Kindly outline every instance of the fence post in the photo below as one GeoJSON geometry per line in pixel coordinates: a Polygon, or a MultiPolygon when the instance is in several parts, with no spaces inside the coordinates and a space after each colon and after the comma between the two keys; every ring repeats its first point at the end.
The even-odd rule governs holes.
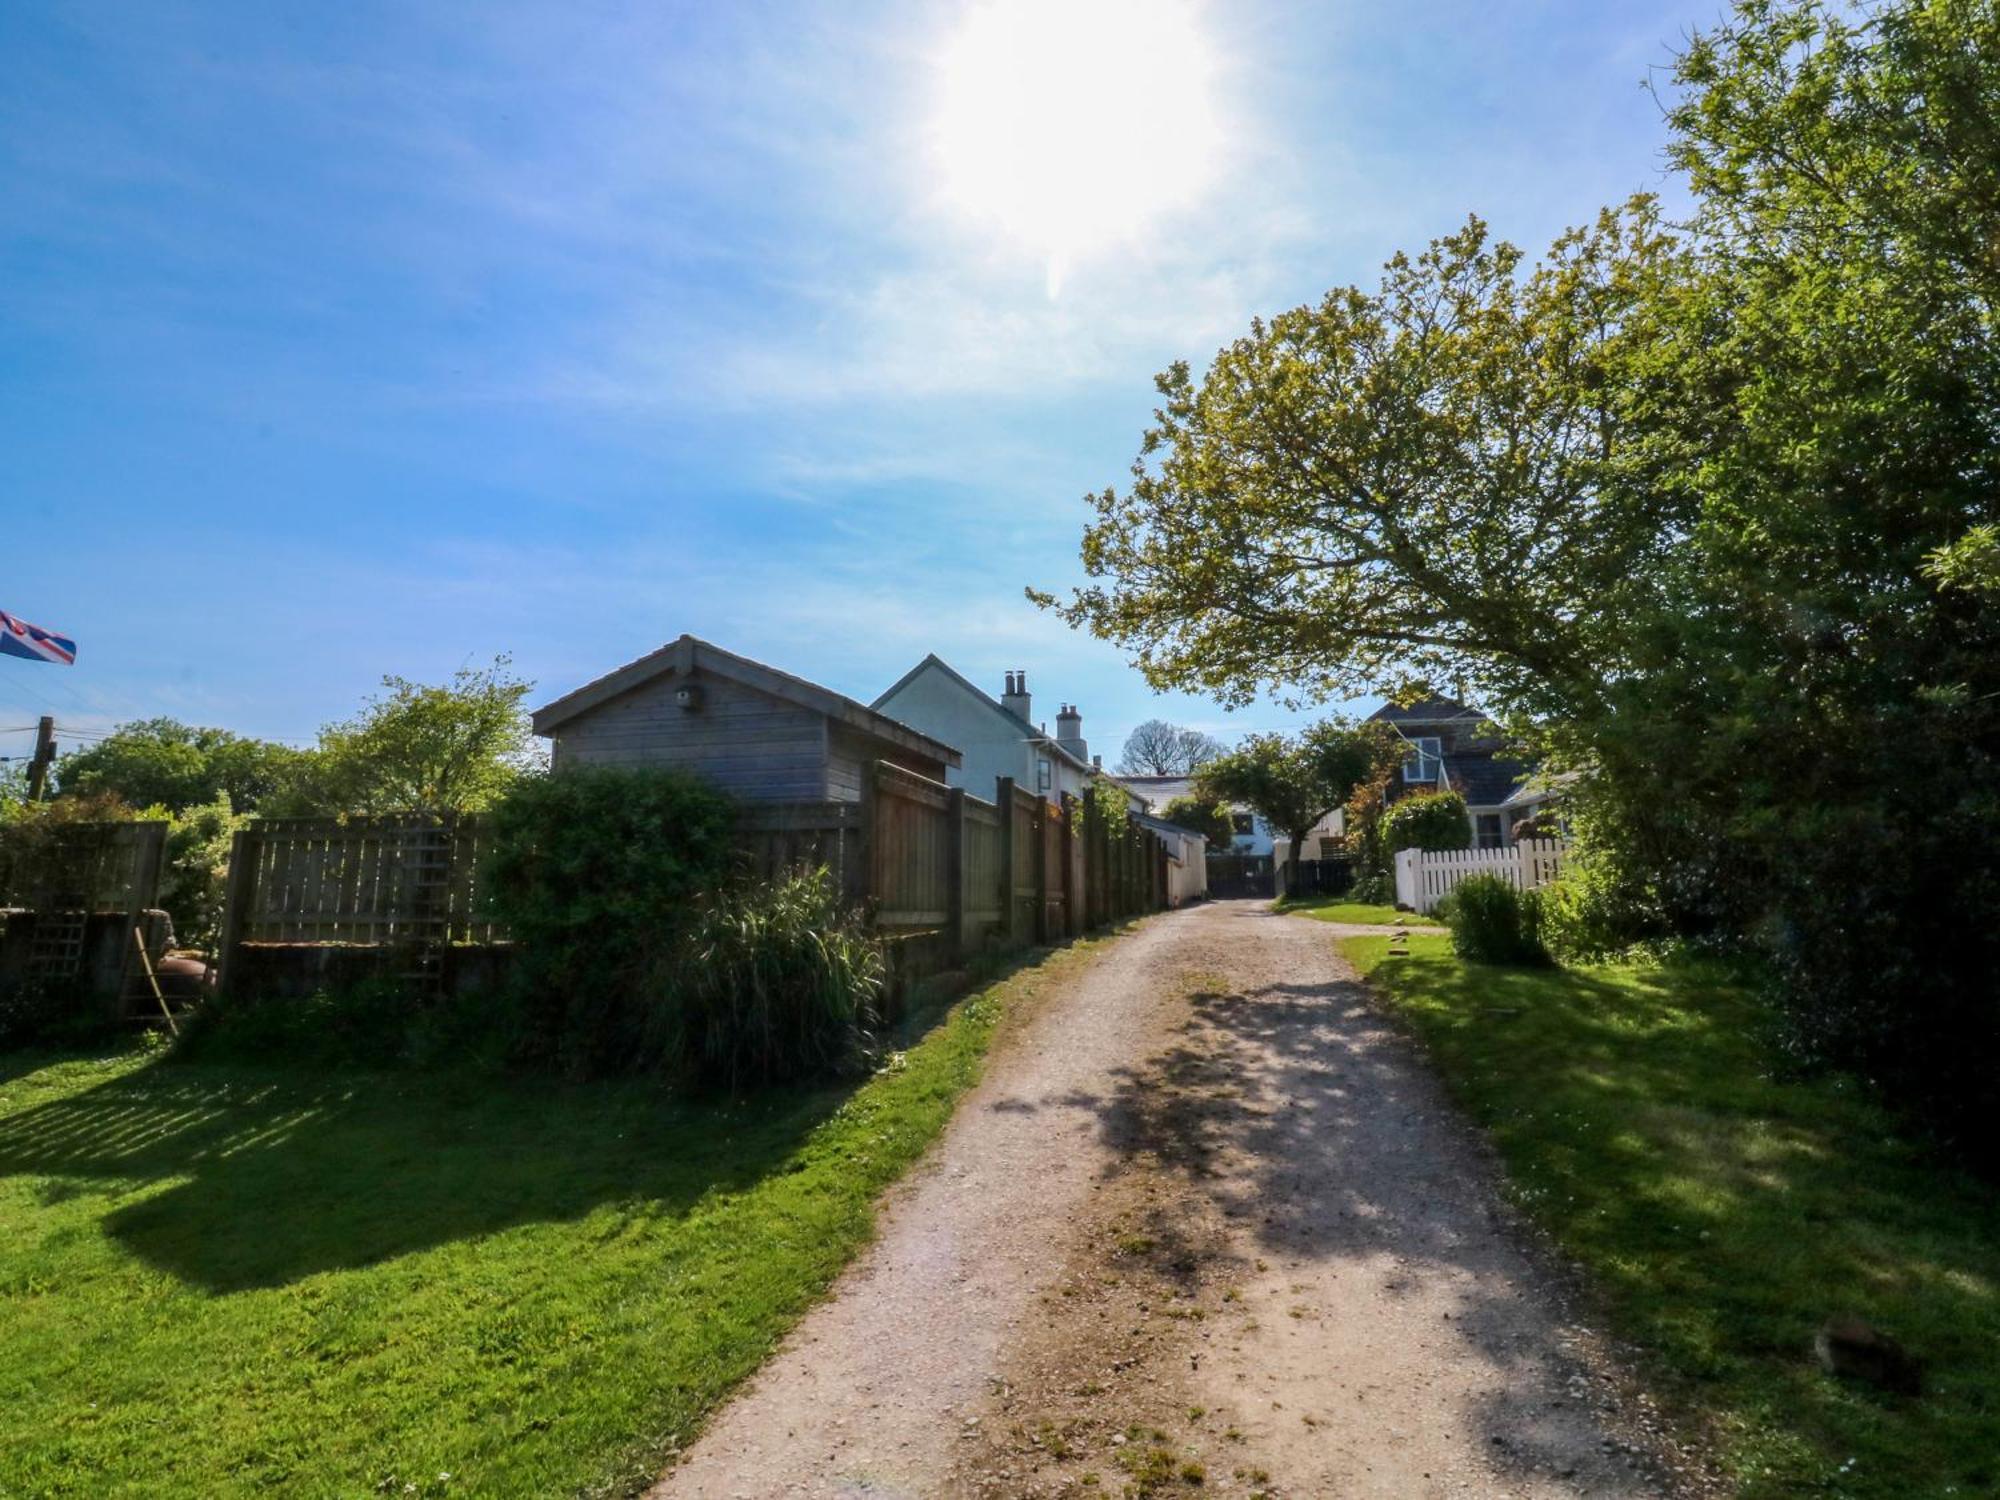
{"type": "MultiPolygon", "coordinates": [[[[1060,796],[1061,830],[1059,841],[1061,887],[1064,895],[1064,935],[1075,936],[1083,931],[1086,917],[1079,909],[1081,905],[1078,874],[1077,866],[1078,834],[1075,815],[1078,800],[1071,794],[1063,792],[1060,796]]],[[[1086,832],[1089,817],[1086,812],[1086,832]]]]}
{"type": "Polygon", "coordinates": [[[1017,946],[1021,939],[1015,893],[1020,883],[1017,861],[1020,853],[1015,836],[1016,815],[1015,778],[997,777],[995,804],[1000,813],[999,834],[999,859],[1001,886],[1001,939],[1007,947],[1017,946]]]}
{"type": "Polygon", "coordinates": [[[965,859],[966,855],[966,828],[965,791],[961,786],[948,789],[946,797],[946,924],[950,949],[955,956],[963,956],[967,950],[965,859]]]}
{"type": "Polygon", "coordinates": [[[854,841],[844,873],[848,900],[856,906],[867,906],[877,892],[873,863],[878,841],[876,827],[879,804],[876,788],[876,763],[871,759],[864,764],[859,787],[860,795],[856,808],[854,841]]]}
{"type": "Polygon", "coordinates": [[[1033,929],[1036,943],[1048,944],[1053,936],[1048,911],[1051,889],[1048,861],[1048,803],[1037,793],[1031,821],[1032,838],[1031,865],[1035,895],[1033,929]]]}
{"type": "Polygon", "coordinates": [[[229,873],[225,889],[225,900],[217,941],[215,990],[223,992],[235,966],[235,952],[248,917],[248,907],[254,888],[252,846],[255,838],[250,828],[236,829],[232,837],[229,873]]]}

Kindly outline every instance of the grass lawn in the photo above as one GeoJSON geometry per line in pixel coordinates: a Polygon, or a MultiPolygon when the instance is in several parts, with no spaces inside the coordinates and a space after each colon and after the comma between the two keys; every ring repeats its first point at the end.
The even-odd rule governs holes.
{"type": "Polygon", "coordinates": [[[1363,904],[1343,901],[1336,898],[1316,898],[1301,901],[1279,900],[1276,909],[1335,923],[1371,925],[1407,925],[1411,927],[1437,927],[1442,925],[1427,916],[1401,911],[1390,905],[1363,904]]]}
{"type": "Polygon", "coordinates": [[[730,1385],[752,1369],[871,1233],[873,1200],[933,1139],[976,1074],[998,1017],[1071,957],[1062,954],[962,1003],[894,1066],[862,1085],[734,1104],[677,1102],[648,1084],[568,1086],[461,1076],[310,1074],[122,1058],[0,1057],[0,1495],[546,1495],[626,1491],[649,1480],[730,1385]]]}
{"type": "Polygon", "coordinates": [[[1967,1496],[2000,1494],[2000,1194],[1923,1156],[1850,1081],[1774,1079],[1760,1038],[1770,1019],[1755,999],[1698,970],[1644,968],[1533,972],[1477,968],[1454,960],[1445,939],[1413,936],[1409,959],[1388,958],[1386,938],[1350,938],[1341,943],[1422,1039],[1455,1094],[1498,1143],[1520,1201],[1595,1278],[1618,1330],[1656,1353],[1663,1392],[1712,1426],[1727,1468],[1746,1496],[1967,1496]],[[1813,1332],[1828,1315],[1853,1311],[1900,1339],[1929,1365],[1926,1394],[1910,1400],[1822,1376],[1809,1354],[1813,1332]]]}

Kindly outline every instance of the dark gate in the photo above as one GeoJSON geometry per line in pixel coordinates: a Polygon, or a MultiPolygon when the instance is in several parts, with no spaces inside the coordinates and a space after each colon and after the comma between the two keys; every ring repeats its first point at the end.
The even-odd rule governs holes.
{"type": "Polygon", "coordinates": [[[1267,855],[1211,854],[1206,861],[1210,896],[1219,899],[1246,898],[1269,898],[1274,895],[1273,856],[1267,855]]]}
{"type": "Polygon", "coordinates": [[[1303,860],[1288,871],[1286,896],[1296,899],[1335,897],[1346,893],[1353,884],[1353,867],[1350,858],[1303,860]]]}

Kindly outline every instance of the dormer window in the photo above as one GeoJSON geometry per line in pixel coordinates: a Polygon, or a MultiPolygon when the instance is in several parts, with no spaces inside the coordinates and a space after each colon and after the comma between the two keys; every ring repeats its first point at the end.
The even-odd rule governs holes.
{"type": "Polygon", "coordinates": [[[1405,783],[1422,784],[1435,784],[1440,776],[1442,751],[1440,737],[1412,737],[1408,740],[1409,750],[1403,764],[1403,779],[1405,783]]]}

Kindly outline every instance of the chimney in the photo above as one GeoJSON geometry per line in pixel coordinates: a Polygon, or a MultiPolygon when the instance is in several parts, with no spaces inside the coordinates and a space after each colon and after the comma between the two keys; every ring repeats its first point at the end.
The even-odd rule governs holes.
{"type": "Polygon", "coordinates": [[[1077,708],[1071,704],[1064,704],[1057,715],[1057,744],[1080,760],[1089,763],[1087,744],[1082,735],[1082,718],[1077,708]]]}
{"type": "Polygon", "coordinates": [[[1030,718],[1031,697],[1026,686],[1025,671],[1011,671],[1006,674],[1006,686],[1000,702],[1003,708],[1026,721],[1032,722],[1030,718]]]}

